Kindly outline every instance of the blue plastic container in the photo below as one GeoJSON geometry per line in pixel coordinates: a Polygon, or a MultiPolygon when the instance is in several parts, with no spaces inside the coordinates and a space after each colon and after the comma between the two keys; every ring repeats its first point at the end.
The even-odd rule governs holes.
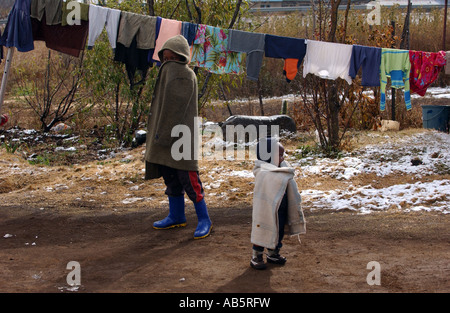
{"type": "Polygon", "coordinates": [[[450,106],[445,105],[441,106],[427,105],[422,106],[423,123],[423,127],[427,129],[435,129],[439,131],[445,132],[449,133],[449,124],[450,106]]]}

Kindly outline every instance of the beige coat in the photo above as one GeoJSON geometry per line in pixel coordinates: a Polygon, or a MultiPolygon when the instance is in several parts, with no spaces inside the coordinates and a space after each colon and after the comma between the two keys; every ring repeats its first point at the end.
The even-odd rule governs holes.
{"type": "Polygon", "coordinates": [[[296,183],[294,179],[294,173],[295,169],[288,166],[287,162],[282,162],[280,167],[258,160],[255,163],[254,173],[255,177],[255,185],[253,199],[252,227],[251,236],[251,243],[270,249],[275,249],[278,242],[279,231],[278,230],[278,210],[284,194],[287,189],[288,199],[288,214],[287,223],[289,235],[297,235],[306,233],[306,225],[305,220],[301,206],[301,197],[296,183]]]}
{"type": "Polygon", "coordinates": [[[148,119],[145,161],[146,159],[146,179],[160,178],[156,165],[163,165],[177,169],[192,171],[198,171],[198,150],[194,149],[195,119],[198,114],[198,88],[196,75],[188,65],[190,58],[190,50],[186,39],[180,35],[171,38],[165,43],[159,53],[162,60],[162,50],[168,49],[184,57],[184,61],[168,61],[163,63],[159,71],[155,87],[148,119]],[[191,145],[190,156],[180,160],[174,159],[171,152],[172,146],[175,142],[179,142],[179,138],[189,139],[191,145]],[[187,133],[180,133],[180,137],[172,137],[172,130],[177,125],[185,125],[190,129],[191,138],[185,138],[187,133]]]}

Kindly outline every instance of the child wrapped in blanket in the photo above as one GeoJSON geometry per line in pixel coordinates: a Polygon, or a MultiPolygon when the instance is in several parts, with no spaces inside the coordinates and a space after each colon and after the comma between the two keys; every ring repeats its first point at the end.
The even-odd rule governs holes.
{"type": "Polygon", "coordinates": [[[306,233],[305,221],[301,205],[301,198],[294,176],[295,169],[291,167],[284,159],[284,147],[280,144],[276,138],[262,138],[257,145],[257,158],[254,169],[255,181],[253,203],[251,241],[253,245],[252,252],[252,256],[250,264],[252,268],[261,270],[267,267],[263,257],[264,249],[267,248],[267,262],[282,265],[286,264],[286,258],[280,255],[280,250],[282,246],[282,242],[285,232],[285,226],[290,235],[298,235],[306,233]]]}

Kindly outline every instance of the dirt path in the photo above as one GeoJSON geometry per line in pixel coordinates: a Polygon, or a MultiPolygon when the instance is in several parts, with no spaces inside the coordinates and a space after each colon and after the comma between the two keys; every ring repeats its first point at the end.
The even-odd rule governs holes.
{"type": "MultiPolygon", "coordinates": [[[[253,181],[252,172],[253,162],[203,161],[201,175],[214,228],[210,237],[194,241],[193,236],[197,221],[191,202],[187,204],[188,227],[166,231],[156,231],[151,226],[153,222],[167,215],[167,201],[162,180],[148,182],[143,179],[143,147],[119,153],[116,157],[57,166],[31,164],[18,153],[12,154],[0,149],[0,292],[8,293],[31,292],[56,293],[108,292],[193,293],[253,293],[268,292],[285,293],[410,292],[429,293],[450,291],[450,215],[436,210],[407,211],[410,202],[402,203],[402,207],[385,205],[382,209],[365,215],[356,210],[319,208],[314,198],[304,196],[303,206],[307,222],[307,234],[298,241],[297,237],[285,238],[282,251],[289,261],[284,267],[270,266],[265,272],[250,269],[251,246],[250,242],[253,181]],[[72,261],[79,262],[81,278],[80,288],[71,288],[66,279],[71,272],[66,266],[72,261]],[[380,285],[368,285],[367,280],[374,268],[366,266],[374,260],[380,265],[380,285]]],[[[428,182],[450,179],[450,173],[433,172],[421,175],[393,173],[381,178],[373,173],[360,174],[349,180],[341,180],[325,175],[313,174],[296,178],[300,189],[337,190],[345,191],[369,185],[378,190],[386,191],[388,187],[417,181],[428,182]]],[[[447,193],[423,200],[419,203],[426,206],[448,201],[447,193]]],[[[370,145],[384,136],[367,136],[370,145]]],[[[292,144],[289,148],[293,152],[298,145],[292,144]]],[[[358,197],[358,192],[347,196],[358,197]]]]}
{"type": "MultiPolygon", "coordinates": [[[[301,237],[301,245],[296,237],[285,239],[283,250],[289,262],[283,267],[271,266],[265,271],[257,271],[249,268],[251,207],[233,208],[211,207],[210,214],[214,223],[214,230],[211,236],[202,240],[193,240],[192,235],[196,225],[196,217],[192,210],[188,211],[188,224],[187,228],[165,231],[156,231],[151,228],[152,221],[165,215],[165,211],[159,208],[130,212],[117,212],[111,207],[88,214],[57,213],[21,206],[7,206],[1,205],[0,218],[0,292],[175,292],[216,292],[276,292],[289,293],[296,292],[450,292],[450,253],[449,216],[432,213],[375,213],[368,215],[358,215],[350,212],[306,211],[307,235],[301,237]],[[73,291],[67,283],[66,278],[70,271],[65,268],[70,260],[80,263],[81,286],[73,291]],[[367,277],[372,270],[367,268],[367,263],[377,260],[381,267],[381,285],[368,286],[367,277]]],[[[73,212],[80,210],[74,206],[73,212]]]]}

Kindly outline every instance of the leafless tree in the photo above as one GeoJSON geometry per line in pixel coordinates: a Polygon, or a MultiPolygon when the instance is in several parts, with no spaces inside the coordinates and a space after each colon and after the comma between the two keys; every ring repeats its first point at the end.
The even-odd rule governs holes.
{"type": "Polygon", "coordinates": [[[38,116],[41,123],[42,130],[46,132],[50,131],[57,123],[66,121],[71,118],[87,106],[85,100],[88,95],[79,93],[81,82],[84,72],[83,64],[84,52],[77,58],[72,57],[54,52],[50,50],[48,52],[46,69],[44,73],[34,73],[32,81],[33,87],[29,87],[27,78],[19,76],[17,83],[24,92],[26,102],[38,116]]]}

